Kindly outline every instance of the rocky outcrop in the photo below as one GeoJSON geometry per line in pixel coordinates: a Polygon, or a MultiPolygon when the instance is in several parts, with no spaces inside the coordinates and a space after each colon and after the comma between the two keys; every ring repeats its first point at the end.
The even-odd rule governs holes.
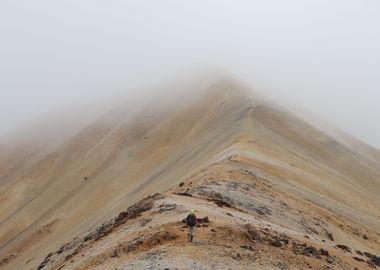
{"type": "Polygon", "coordinates": [[[372,264],[376,266],[380,267],[380,256],[377,256],[368,252],[364,252],[364,254],[369,260],[370,264],[372,264]]]}
{"type": "MultiPolygon", "coordinates": [[[[66,261],[70,260],[73,256],[81,251],[89,242],[93,241],[97,241],[105,237],[112,232],[118,227],[126,222],[139,216],[144,212],[148,211],[154,207],[154,201],[164,198],[162,194],[157,193],[153,195],[146,197],[130,207],[125,211],[121,212],[118,216],[100,225],[99,227],[87,234],[82,238],[75,238],[70,242],[63,245],[57,251],[53,253],[49,253],[38,267],[38,270],[44,269],[47,266],[54,261],[55,262],[61,260],[66,261]]],[[[132,245],[136,247],[136,243],[132,245]]]]}

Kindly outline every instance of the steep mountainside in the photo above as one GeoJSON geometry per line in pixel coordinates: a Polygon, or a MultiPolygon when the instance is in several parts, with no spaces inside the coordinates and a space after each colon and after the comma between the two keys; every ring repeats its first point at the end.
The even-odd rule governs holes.
{"type": "Polygon", "coordinates": [[[354,147],[348,147],[272,104],[248,95],[235,84],[226,83],[213,86],[204,96],[183,106],[147,106],[136,112],[121,106],[99,119],[59,146],[43,155],[3,158],[0,164],[0,269],[190,269],[248,269],[256,267],[260,269],[363,269],[380,266],[380,242],[380,166],[374,157],[380,154],[371,148],[371,155],[357,142],[354,147]],[[197,210],[198,217],[206,217],[197,229],[195,242],[187,243],[186,232],[181,221],[192,207],[197,210]],[[157,192],[162,194],[148,197],[157,192]]]}

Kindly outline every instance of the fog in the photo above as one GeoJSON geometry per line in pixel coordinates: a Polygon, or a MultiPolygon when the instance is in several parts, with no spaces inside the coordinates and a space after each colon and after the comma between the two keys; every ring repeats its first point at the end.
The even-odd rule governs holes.
{"type": "Polygon", "coordinates": [[[375,147],[380,148],[380,127],[378,120],[380,116],[380,2],[373,0],[297,1],[275,0],[257,1],[174,1],[124,1],[75,0],[55,1],[40,1],[0,0],[0,136],[43,115],[75,106],[113,100],[123,94],[126,98],[137,97],[159,91],[164,82],[186,74],[196,77],[211,72],[226,74],[243,81],[265,96],[300,114],[306,112],[335,126],[375,147]]]}

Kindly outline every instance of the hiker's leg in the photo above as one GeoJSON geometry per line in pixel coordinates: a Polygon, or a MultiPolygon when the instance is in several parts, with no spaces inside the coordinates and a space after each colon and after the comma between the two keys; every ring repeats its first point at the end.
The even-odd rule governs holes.
{"type": "Polygon", "coordinates": [[[193,226],[189,226],[190,240],[191,243],[193,240],[193,231],[194,227],[193,226]]]}
{"type": "Polygon", "coordinates": [[[192,227],[190,226],[188,226],[188,242],[192,241],[191,240],[192,231],[192,227]]]}

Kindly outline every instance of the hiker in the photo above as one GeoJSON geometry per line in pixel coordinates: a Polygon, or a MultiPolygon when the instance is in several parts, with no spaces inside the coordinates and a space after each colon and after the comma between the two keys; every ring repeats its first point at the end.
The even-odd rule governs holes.
{"type": "Polygon", "coordinates": [[[186,223],[188,227],[188,241],[191,242],[193,241],[193,234],[194,226],[196,225],[197,219],[195,215],[195,211],[192,209],[186,218],[186,223]]]}

